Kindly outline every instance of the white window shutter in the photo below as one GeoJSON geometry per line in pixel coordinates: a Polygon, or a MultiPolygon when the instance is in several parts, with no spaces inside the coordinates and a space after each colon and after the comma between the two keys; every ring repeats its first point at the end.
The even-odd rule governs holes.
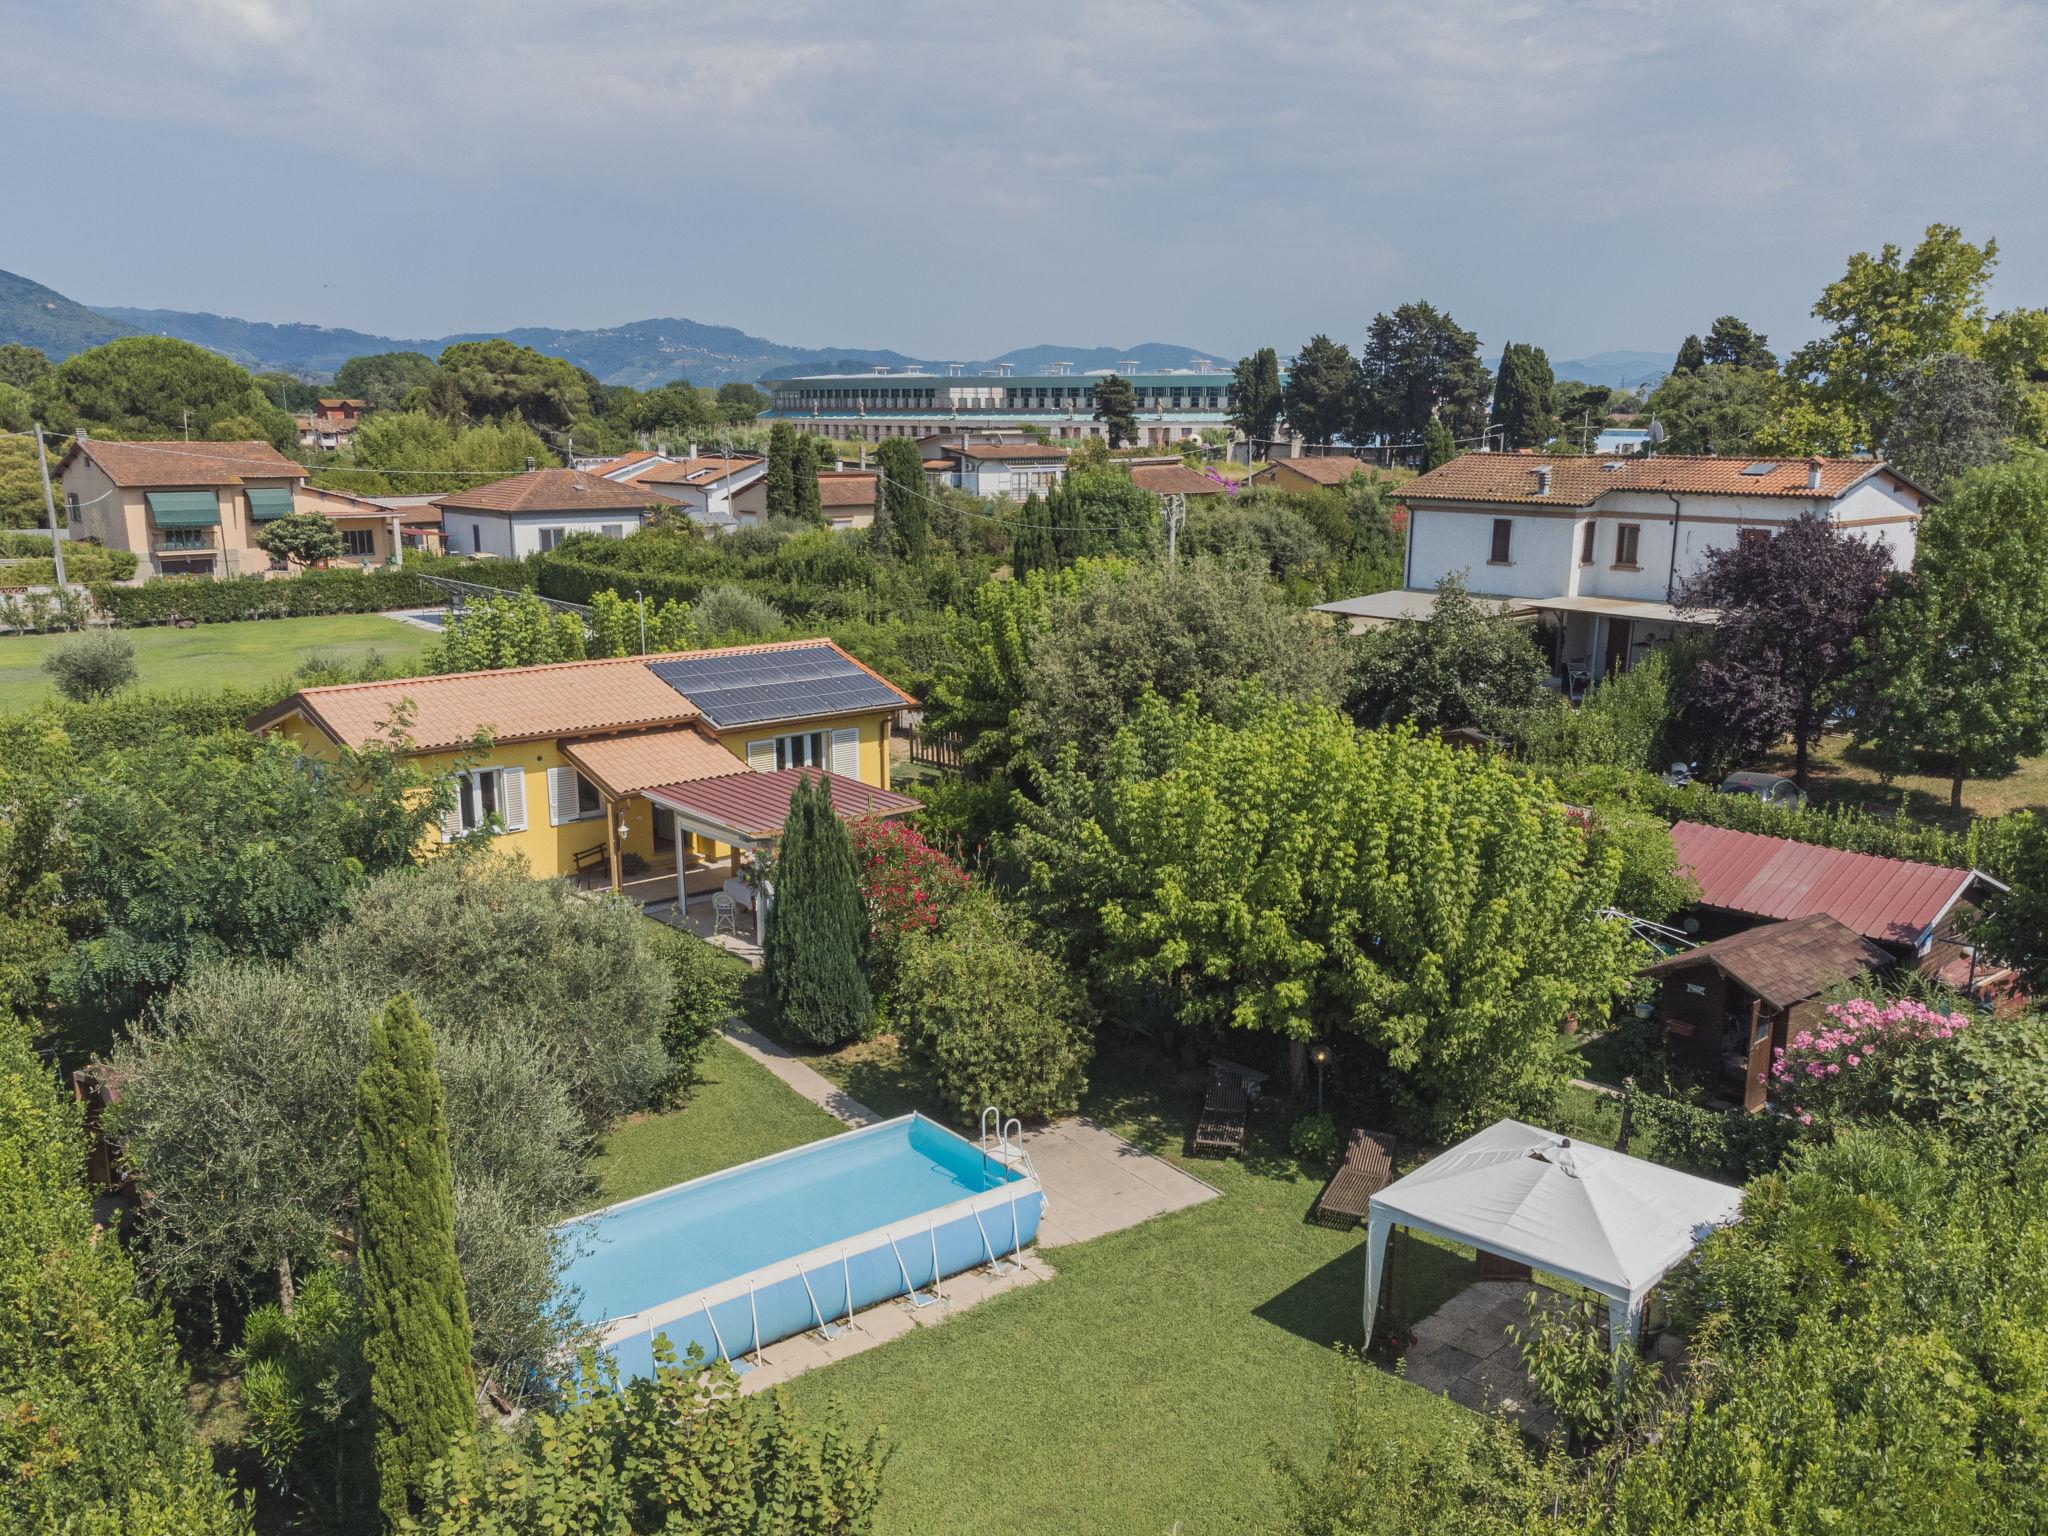
{"type": "Polygon", "coordinates": [[[451,775],[450,785],[455,797],[448,808],[440,817],[440,830],[444,842],[452,843],[463,836],[460,801],[460,793],[464,775],[451,775]]]}
{"type": "Polygon", "coordinates": [[[550,825],[559,826],[579,820],[578,775],[573,767],[554,767],[547,770],[550,825]]]}
{"type": "Polygon", "coordinates": [[[776,745],[773,738],[749,741],[746,751],[748,768],[758,772],[771,772],[775,770],[776,760],[776,745]]]}
{"type": "Polygon", "coordinates": [[[508,832],[525,831],[527,826],[524,783],[525,775],[523,768],[514,766],[500,770],[501,792],[500,796],[501,816],[508,832]]]}
{"type": "Polygon", "coordinates": [[[831,734],[830,771],[838,775],[858,780],[860,776],[859,733],[856,727],[834,729],[831,734]]]}

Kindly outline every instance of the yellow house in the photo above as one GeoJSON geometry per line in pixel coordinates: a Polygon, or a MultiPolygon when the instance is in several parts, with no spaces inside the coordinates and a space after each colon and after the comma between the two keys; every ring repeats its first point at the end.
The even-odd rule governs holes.
{"type": "Polygon", "coordinates": [[[793,785],[802,773],[823,773],[842,817],[904,815],[919,803],[888,788],[891,718],[915,701],[824,638],[305,689],[249,721],[250,729],[281,735],[314,760],[384,741],[398,710],[408,712],[411,752],[426,765],[455,777],[455,802],[439,829],[443,841],[486,830],[543,878],[605,871],[615,889],[629,872],[675,873],[678,903],[741,878],[743,856],[765,851],[780,836],[793,785]],[[480,753],[471,745],[482,731],[491,741],[480,753]]]}

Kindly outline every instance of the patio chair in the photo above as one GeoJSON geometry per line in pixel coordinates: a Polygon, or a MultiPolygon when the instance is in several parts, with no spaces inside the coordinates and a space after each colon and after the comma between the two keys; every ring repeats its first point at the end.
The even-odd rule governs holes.
{"type": "Polygon", "coordinates": [[[1370,1197],[1391,1182],[1394,1144],[1390,1136],[1360,1128],[1352,1132],[1341,1163],[1322,1192],[1310,1216],[1316,1223],[1341,1229],[1354,1227],[1364,1222],[1370,1197]]]}
{"type": "Polygon", "coordinates": [[[713,936],[723,933],[738,937],[737,906],[735,898],[729,892],[717,891],[711,894],[710,899],[713,916],[713,936]]]}
{"type": "Polygon", "coordinates": [[[1212,1070],[1209,1090],[1194,1135],[1193,1145],[1196,1152],[1224,1156],[1242,1152],[1246,1136],[1249,1100],[1243,1078],[1223,1068],[1212,1070]]]}

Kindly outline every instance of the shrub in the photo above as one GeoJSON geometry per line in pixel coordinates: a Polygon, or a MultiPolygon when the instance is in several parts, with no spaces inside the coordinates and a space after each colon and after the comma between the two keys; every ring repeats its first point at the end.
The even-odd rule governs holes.
{"type": "MultiPolygon", "coordinates": [[[[100,581],[123,581],[133,578],[140,560],[135,552],[89,544],[66,541],[64,548],[65,575],[67,583],[90,583],[100,581]]],[[[0,556],[0,585],[53,584],[56,578],[55,561],[48,553],[51,543],[44,537],[36,541],[40,548],[32,550],[9,551],[0,556]]]]}
{"type": "Polygon", "coordinates": [[[660,1038],[669,1061],[669,1074],[659,1090],[664,1103],[680,1102],[696,1085],[704,1056],[724,1025],[734,1017],[748,969],[744,961],[690,934],[662,927],[654,931],[653,946],[670,967],[671,998],[660,1038]]]}
{"type": "Polygon", "coordinates": [[[1585,1295],[1566,1299],[1539,1289],[1526,1296],[1527,1326],[1510,1328],[1533,1396],[1552,1410],[1574,1450],[1607,1442],[1649,1408],[1657,1386],[1657,1372],[1639,1367],[1616,1376],[1618,1354],[1602,1331],[1604,1307],[1585,1295]]]}
{"type": "Polygon", "coordinates": [[[117,626],[134,627],[190,620],[201,623],[368,612],[441,604],[446,595],[407,570],[312,571],[290,578],[248,577],[219,581],[190,577],[153,578],[140,586],[124,587],[102,582],[91,585],[93,601],[117,626]]]}
{"type": "Polygon", "coordinates": [[[826,1046],[859,1035],[869,1023],[872,998],[862,959],[866,929],[847,826],[834,812],[823,777],[803,775],[793,789],[786,824],[773,863],[774,900],[763,945],[765,989],[779,1024],[792,1036],[826,1046]]]}
{"type": "Polygon", "coordinates": [[[21,752],[25,741],[60,731],[82,758],[91,758],[165,736],[239,732],[249,717],[274,704],[289,691],[288,683],[269,689],[226,689],[204,693],[127,691],[87,702],[49,698],[32,710],[0,719],[0,752],[21,752]]]}
{"type": "Polygon", "coordinates": [[[904,943],[913,935],[934,930],[967,887],[969,877],[954,861],[927,843],[919,831],[903,821],[874,818],[853,823],[849,829],[869,931],[871,963],[879,980],[892,980],[904,943]]]}
{"type": "Polygon", "coordinates": [[[90,702],[113,693],[133,682],[138,673],[133,642],[111,631],[91,631],[60,643],[45,656],[41,669],[49,674],[58,693],[75,702],[90,702]]]}
{"type": "Polygon", "coordinates": [[[84,629],[90,620],[92,604],[78,587],[68,586],[58,591],[33,590],[21,595],[0,595],[0,626],[18,633],[49,633],[84,629]]]}
{"type": "MultiPolygon", "coordinates": [[[[1971,1023],[1962,1013],[1937,1011],[1913,999],[1901,999],[1883,1007],[1862,998],[1828,1006],[1829,1023],[1816,1030],[1801,1030],[1774,1052],[1770,1072],[1771,1084],[1802,1125],[1865,1117],[1889,1097],[1900,1074],[1910,1071],[1908,1063],[1936,1052],[1971,1023]]],[[[1924,1078],[1924,1068],[1911,1076],[1924,1078]]]]}
{"type": "Polygon", "coordinates": [[[1327,1113],[1316,1112],[1299,1116],[1290,1129],[1289,1144],[1291,1153],[1302,1163],[1315,1166],[1328,1166],[1336,1160],[1338,1139],[1334,1121],[1327,1113]]]}
{"type": "Polygon", "coordinates": [[[1524,759],[1535,765],[1563,768],[1599,765],[1641,770],[1660,766],[1657,757],[1674,713],[1671,697],[1671,663],[1664,651],[1653,651],[1625,672],[1592,685],[1577,708],[1556,697],[1540,700],[1516,717],[1508,730],[1518,739],[1524,759]]]}
{"type": "Polygon", "coordinates": [[[965,1123],[992,1103],[1008,1115],[1047,1119],[1073,1110],[1085,1085],[1084,1070],[1093,1052],[1079,993],[1058,963],[1028,944],[1017,920],[986,889],[976,888],[955,907],[942,928],[912,940],[903,956],[897,1000],[898,1027],[912,1053],[931,1070],[943,1102],[965,1123]]]}
{"type": "Polygon", "coordinates": [[[727,639],[753,639],[774,633],[786,624],[784,614],[770,602],[741,587],[729,583],[707,589],[696,601],[693,612],[699,629],[706,635],[727,639]]]}
{"type": "Polygon", "coordinates": [[[353,1276],[343,1269],[324,1269],[309,1277],[289,1314],[274,1304],[260,1307],[245,1320],[241,1344],[230,1355],[240,1371],[240,1403],[248,1424],[248,1438],[273,1488],[303,1505],[319,1530],[340,1532],[364,1528],[375,1502],[372,1498],[367,1368],[362,1357],[362,1311],[353,1276]]]}

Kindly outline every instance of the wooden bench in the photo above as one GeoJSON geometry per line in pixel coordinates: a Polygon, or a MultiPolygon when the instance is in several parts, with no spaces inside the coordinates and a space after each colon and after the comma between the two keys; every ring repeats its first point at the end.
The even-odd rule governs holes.
{"type": "Polygon", "coordinates": [[[1323,1190],[1311,1215],[1318,1224],[1345,1229],[1359,1225],[1366,1217],[1369,1199],[1392,1180],[1393,1139],[1381,1133],[1361,1129],[1353,1131],[1338,1169],[1323,1190]]]}
{"type": "Polygon", "coordinates": [[[574,873],[580,874],[596,870],[608,868],[609,858],[607,845],[599,844],[576,852],[573,856],[574,873]]]}

